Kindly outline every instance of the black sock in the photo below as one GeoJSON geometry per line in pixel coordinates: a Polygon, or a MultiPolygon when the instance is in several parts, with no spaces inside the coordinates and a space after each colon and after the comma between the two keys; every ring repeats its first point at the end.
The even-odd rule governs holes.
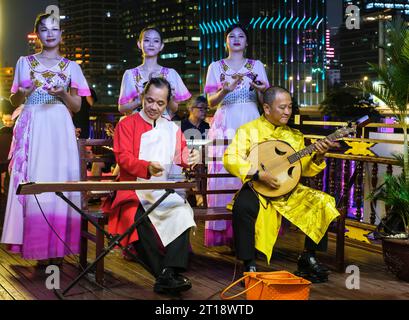
{"type": "Polygon", "coordinates": [[[245,270],[249,270],[250,266],[256,267],[256,263],[255,259],[251,259],[247,260],[244,260],[243,262],[245,269],[245,270]]]}

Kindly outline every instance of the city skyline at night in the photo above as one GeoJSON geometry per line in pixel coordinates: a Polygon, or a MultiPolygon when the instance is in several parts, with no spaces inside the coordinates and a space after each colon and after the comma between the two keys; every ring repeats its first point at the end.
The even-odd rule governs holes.
{"type": "Polygon", "coordinates": [[[249,39],[248,57],[262,61],[265,65],[268,77],[272,83],[288,88],[301,105],[310,105],[317,104],[324,98],[326,77],[325,70],[325,35],[327,22],[326,13],[326,1],[320,0],[310,0],[306,1],[294,0],[260,1],[255,4],[251,1],[239,0],[229,2],[221,1],[203,1],[199,4],[200,18],[201,42],[199,46],[201,53],[201,77],[203,85],[207,67],[211,62],[225,58],[223,32],[231,25],[238,22],[248,27],[249,39]]]}

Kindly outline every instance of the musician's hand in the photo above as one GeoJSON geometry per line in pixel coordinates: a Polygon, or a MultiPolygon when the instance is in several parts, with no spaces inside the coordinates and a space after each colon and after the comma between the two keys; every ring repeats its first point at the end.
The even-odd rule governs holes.
{"type": "Polygon", "coordinates": [[[148,170],[151,176],[153,176],[157,177],[162,176],[164,169],[159,162],[155,162],[153,161],[149,163],[148,170]]]}
{"type": "Polygon", "coordinates": [[[194,168],[200,161],[200,152],[196,149],[192,149],[189,154],[188,161],[188,165],[192,168],[194,168]]]}
{"type": "Polygon", "coordinates": [[[263,182],[268,185],[272,187],[274,189],[278,189],[280,186],[280,184],[276,178],[272,176],[269,172],[265,171],[260,171],[259,174],[259,181],[263,182]]]}
{"type": "Polygon", "coordinates": [[[330,141],[331,140],[325,139],[321,139],[323,140],[318,140],[315,145],[315,148],[317,155],[322,156],[331,148],[340,147],[339,143],[330,141]]]}

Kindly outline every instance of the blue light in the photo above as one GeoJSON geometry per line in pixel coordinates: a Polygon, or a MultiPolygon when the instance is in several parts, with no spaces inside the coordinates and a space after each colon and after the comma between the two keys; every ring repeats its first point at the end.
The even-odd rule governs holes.
{"type": "Polygon", "coordinates": [[[267,30],[268,28],[268,27],[270,24],[274,19],[274,17],[271,17],[271,18],[267,24],[266,27],[267,30]]]}
{"type": "Polygon", "coordinates": [[[310,22],[312,18],[310,17],[306,22],[304,26],[304,28],[305,30],[307,26],[309,22],[310,22]]]}
{"type": "Polygon", "coordinates": [[[203,23],[203,28],[207,31],[204,33],[208,34],[209,33],[207,27],[206,28],[206,23],[203,23]]]}
{"type": "Polygon", "coordinates": [[[280,13],[276,20],[273,24],[272,29],[274,29],[276,24],[278,23],[281,18],[280,13]]]}
{"type": "MultiPolygon", "coordinates": [[[[217,31],[217,29],[213,21],[211,21],[211,24],[214,29],[215,34],[217,31]]],[[[221,30],[220,31],[221,33],[221,30]]]]}
{"type": "Polygon", "coordinates": [[[216,24],[218,28],[220,33],[222,32],[222,29],[219,24],[217,20],[215,23],[216,24]]]}
{"type": "Polygon", "coordinates": [[[287,23],[286,22],[285,29],[287,29],[289,24],[293,18],[293,16],[291,16],[287,23]]]}
{"type": "Polygon", "coordinates": [[[299,17],[297,17],[293,23],[291,27],[291,29],[294,29],[294,25],[296,24],[299,19],[299,17]]]}
{"type": "Polygon", "coordinates": [[[249,24],[249,25],[253,25],[252,24],[254,20],[254,17],[253,16],[249,24]]]}
{"type": "Polygon", "coordinates": [[[211,48],[210,43],[208,40],[207,45],[207,49],[210,49],[211,48]]]}
{"type": "Polygon", "coordinates": [[[262,25],[264,24],[267,19],[267,17],[265,17],[265,18],[261,23],[259,29],[262,29],[262,25]]]}
{"type": "Polygon", "coordinates": [[[305,15],[298,25],[298,27],[296,28],[300,29],[300,27],[303,22],[306,18],[305,15]]]}
{"type": "Polygon", "coordinates": [[[229,17],[228,19],[229,25],[233,25],[233,24],[230,19],[229,17]]]}
{"type": "Polygon", "coordinates": [[[285,22],[286,18],[285,16],[279,26],[279,29],[281,29],[282,24],[285,22]]]}
{"type": "Polygon", "coordinates": [[[318,19],[318,15],[317,15],[313,22],[311,23],[312,27],[314,24],[318,19]]]}
{"type": "Polygon", "coordinates": [[[201,23],[199,23],[199,27],[202,33],[205,34],[206,33],[201,23]]]}
{"type": "Polygon", "coordinates": [[[253,28],[253,30],[256,26],[258,22],[261,18],[260,16],[254,23],[253,28]]]}

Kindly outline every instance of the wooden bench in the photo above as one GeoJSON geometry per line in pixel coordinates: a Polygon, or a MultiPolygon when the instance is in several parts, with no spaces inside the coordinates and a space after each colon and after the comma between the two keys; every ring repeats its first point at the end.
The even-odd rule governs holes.
{"type": "MultiPolygon", "coordinates": [[[[80,181],[92,181],[115,180],[116,176],[110,175],[104,176],[100,175],[88,176],[88,172],[87,167],[88,163],[107,162],[111,161],[111,158],[103,157],[93,154],[91,155],[87,154],[87,146],[98,148],[101,148],[96,152],[108,152],[108,149],[101,149],[104,148],[112,148],[113,143],[111,139],[79,139],[78,141],[80,162],[80,181]]],[[[95,232],[90,232],[88,220],[82,219],[81,224],[80,253],[80,264],[83,269],[87,267],[88,249],[88,241],[94,242],[96,246],[95,253],[95,258],[104,250],[104,234],[96,228],[95,232]]],[[[94,222],[97,223],[100,228],[104,229],[108,222],[108,218],[99,208],[91,210],[89,208],[89,201],[92,199],[100,199],[103,197],[108,196],[108,193],[95,192],[91,191],[81,192],[81,209],[86,213],[88,218],[94,222]]],[[[96,264],[95,277],[96,281],[101,284],[103,283],[104,271],[104,259],[102,259],[96,264]]]]}
{"type": "MultiPolygon", "coordinates": [[[[219,178],[234,177],[233,175],[224,173],[216,174],[211,174],[207,173],[207,165],[202,164],[197,166],[195,170],[189,175],[190,178],[195,180],[197,184],[196,190],[190,191],[189,192],[195,195],[201,195],[203,198],[203,207],[193,207],[195,219],[197,221],[232,220],[232,212],[225,207],[208,207],[206,196],[209,194],[229,194],[236,193],[238,190],[207,190],[207,180],[210,178],[219,178]]],[[[330,225],[329,232],[335,233],[336,245],[336,249],[334,262],[333,264],[336,270],[342,272],[344,271],[345,230],[346,202],[344,201],[339,204],[338,209],[340,213],[340,217],[330,225]]],[[[316,189],[320,184],[316,181],[320,179],[320,176],[309,178],[303,178],[303,181],[307,181],[306,185],[316,189]]],[[[223,144],[228,146],[229,140],[224,139],[222,140],[215,140],[210,143],[212,146],[223,144]]],[[[209,160],[207,156],[207,148],[209,144],[202,146],[201,149],[202,159],[209,160]]],[[[209,159],[215,161],[216,159],[209,159]]]]}

